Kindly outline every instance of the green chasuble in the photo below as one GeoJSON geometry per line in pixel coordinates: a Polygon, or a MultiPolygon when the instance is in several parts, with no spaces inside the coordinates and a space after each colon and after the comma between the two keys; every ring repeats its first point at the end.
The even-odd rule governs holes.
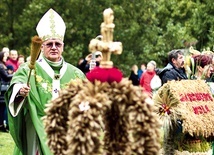
{"type": "Polygon", "coordinates": [[[10,132],[15,142],[16,146],[14,151],[14,155],[29,155],[29,151],[34,150],[30,155],[34,155],[35,150],[39,150],[40,155],[50,155],[52,154],[46,143],[47,142],[45,138],[46,136],[44,129],[43,123],[41,119],[44,115],[45,104],[49,102],[52,99],[57,98],[59,90],[65,88],[71,79],[84,79],[85,75],[81,71],[75,67],[67,63],[63,59],[60,66],[51,67],[49,62],[47,62],[41,55],[40,58],[37,60],[35,70],[33,70],[30,79],[30,87],[31,89],[28,96],[20,103],[14,103],[12,98],[14,97],[14,84],[16,84],[15,86],[22,83],[26,84],[30,70],[27,63],[26,63],[19,67],[19,68],[14,75],[13,79],[11,80],[11,84],[8,90],[5,94],[6,105],[7,104],[9,108],[8,116],[9,122],[10,132]],[[37,148],[33,147],[36,146],[37,148]]]}

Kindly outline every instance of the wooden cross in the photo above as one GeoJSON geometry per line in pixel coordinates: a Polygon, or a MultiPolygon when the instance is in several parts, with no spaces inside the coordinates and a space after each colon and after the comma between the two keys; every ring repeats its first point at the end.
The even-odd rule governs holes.
{"type": "Polygon", "coordinates": [[[100,64],[100,67],[103,68],[111,68],[113,67],[113,63],[114,62],[110,61],[111,55],[111,53],[117,54],[121,54],[122,52],[122,43],[120,42],[113,42],[113,33],[115,25],[113,22],[114,18],[114,14],[112,9],[110,8],[106,9],[105,9],[103,13],[104,21],[101,25],[101,36],[100,40],[96,38],[91,40],[89,46],[89,48],[90,52],[94,52],[98,51],[102,52],[103,58],[100,64]]]}

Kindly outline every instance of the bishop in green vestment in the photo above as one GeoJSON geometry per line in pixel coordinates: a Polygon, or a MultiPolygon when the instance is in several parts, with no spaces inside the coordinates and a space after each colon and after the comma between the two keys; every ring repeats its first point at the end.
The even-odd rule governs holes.
{"type": "Polygon", "coordinates": [[[60,89],[65,88],[68,83],[73,79],[84,79],[85,75],[78,69],[72,65],[64,61],[62,54],[64,46],[63,39],[65,31],[65,25],[61,17],[51,8],[42,18],[37,26],[37,32],[42,39],[43,43],[41,49],[41,53],[35,64],[35,69],[31,71],[29,85],[27,85],[28,78],[30,70],[27,62],[18,68],[11,81],[10,86],[8,90],[5,95],[5,99],[9,110],[8,114],[9,118],[9,122],[10,132],[12,136],[16,146],[15,145],[14,155],[50,155],[52,154],[46,143],[46,136],[42,120],[41,118],[45,115],[44,109],[45,109],[47,103],[58,96],[60,89]]]}

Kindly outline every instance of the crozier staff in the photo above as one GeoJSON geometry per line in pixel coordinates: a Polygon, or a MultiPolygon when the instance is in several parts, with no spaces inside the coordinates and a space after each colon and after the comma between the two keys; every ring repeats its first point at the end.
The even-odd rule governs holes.
{"type": "Polygon", "coordinates": [[[64,22],[60,15],[52,9],[49,9],[41,19],[38,24],[36,29],[39,36],[43,41],[41,48],[41,53],[38,59],[35,64],[35,68],[32,72],[30,78],[28,78],[29,73],[31,69],[29,67],[29,63],[26,63],[19,68],[13,77],[11,84],[8,90],[5,95],[6,102],[9,108],[9,121],[10,131],[13,138],[15,142],[15,150],[14,154],[31,155],[51,155],[50,150],[46,144],[45,133],[42,120],[41,118],[45,115],[44,110],[46,104],[51,100],[57,97],[59,93],[60,89],[64,88],[69,83],[71,79],[84,79],[85,75],[78,69],[72,65],[66,62],[62,56],[62,54],[64,47],[64,43],[63,41],[66,27],[64,22]],[[27,83],[29,79],[29,87],[27,83]]]}

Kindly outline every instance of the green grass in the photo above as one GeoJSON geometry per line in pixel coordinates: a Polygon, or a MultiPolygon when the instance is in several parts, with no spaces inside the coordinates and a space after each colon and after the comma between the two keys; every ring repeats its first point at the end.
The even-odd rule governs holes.
{"type": "Polygon", "coordinates": [[[13,140],[10,134],[5,132],[0,132],[0,155],[11,155],[13,154],[14,144],[13,140]]]}

